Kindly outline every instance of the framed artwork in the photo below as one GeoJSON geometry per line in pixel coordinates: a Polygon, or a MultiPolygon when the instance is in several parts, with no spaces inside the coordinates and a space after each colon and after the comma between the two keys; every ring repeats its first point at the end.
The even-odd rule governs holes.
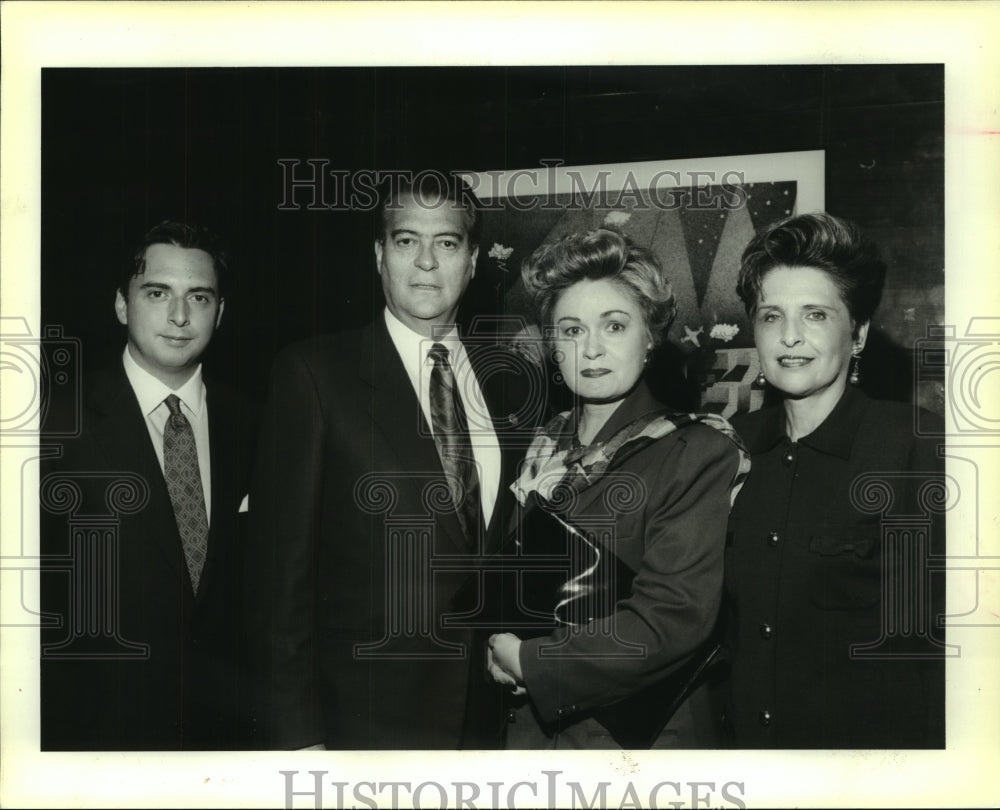
{"type": "Polygon", "coordinates": [[[752,386],[758,370],[749,320],[735,291],[741,253],[755,232],[786,216],[824,210],[824,151],[807,151],[569,167],[550,162],[541,168],[463,174],[485,206],[480,262],[487,261],[502,285],[506,313],[530,318],[530,308],[519,278],[520,263],[540,244],[555,241],[568,233],[612,226],[658,256],[673,287],[677,302],[677,315],[667,334],[666,362],[681,374],[698,393],[695,406],[727,416],[760,407],[764,392],[752,386]]]}

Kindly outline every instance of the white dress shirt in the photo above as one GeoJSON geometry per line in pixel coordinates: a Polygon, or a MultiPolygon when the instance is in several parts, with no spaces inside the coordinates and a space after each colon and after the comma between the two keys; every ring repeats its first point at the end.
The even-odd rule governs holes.
{"type": "Polygon", "coordinates": [[[181,402],[181,409],[191,425],[195,439],[207,518],[210,524],[211,512],[211,478],[208,409],[200,363],[188,380],[178,390],[173,390],[138,365],[126,345],[123,355],[123,365],[128,380],[138,400],[161,470],[164,466],[163,435],[169,412],[165,399],[171,394],[177,395],[181,402]]]}
{"type": "Polygon", "coordinates": [[[428,355],[435,342],[443,345],[449,350],[449,361],[455,376],[456,384],[465,412],[480,483],[480,495],[484,525],[488,526],[496,503],[500,484],[501,456],[499,443],[481,390],[464,347],[455,329],[438,338],[429,338],[414,332],[385,308],[385,321],[391,338],[419,400],[428,427],[432,425],[430,401],[430,379],[433,361],[428,355]]]}

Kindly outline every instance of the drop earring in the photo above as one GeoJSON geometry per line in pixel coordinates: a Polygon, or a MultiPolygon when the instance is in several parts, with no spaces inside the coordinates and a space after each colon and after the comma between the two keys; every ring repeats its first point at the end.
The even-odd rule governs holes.
{"type": "Polygon", "coordinates": [[[855,386],[859,385],[861,381],[860,366],[860,358],[861,350],[858,346],[855,350],[852,357],[851,368],[849,375],[849,382],[855,386]]]}

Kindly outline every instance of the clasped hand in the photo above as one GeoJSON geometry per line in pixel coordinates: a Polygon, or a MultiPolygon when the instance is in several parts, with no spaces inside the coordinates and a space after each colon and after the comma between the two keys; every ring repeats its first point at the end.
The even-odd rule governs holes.
{"type": "Polygon", "coordinates": [[[487,666],[488,672],[495,682],[502,685],[510,686],[515,695],[522,695],[527,691],[523,685],[523,676],[519,659],[521,641],[516,635],[509,633],[493,634],[489,639],[489,648],[487,652],[487,666]]]}

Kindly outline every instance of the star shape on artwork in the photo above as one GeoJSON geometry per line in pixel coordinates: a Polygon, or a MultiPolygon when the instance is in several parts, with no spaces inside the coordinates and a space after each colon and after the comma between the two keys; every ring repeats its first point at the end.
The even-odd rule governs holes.
{"type": "Polygon", "coordinates": [[[690,341],[695,346],[700,347],[700,343],[698,337],[703,331],[703,327],[699,327],[697,330],[693,330],[689,327],[685,325],[684,328],[686,335],[681,338],[681,342],[690,341]]]}

